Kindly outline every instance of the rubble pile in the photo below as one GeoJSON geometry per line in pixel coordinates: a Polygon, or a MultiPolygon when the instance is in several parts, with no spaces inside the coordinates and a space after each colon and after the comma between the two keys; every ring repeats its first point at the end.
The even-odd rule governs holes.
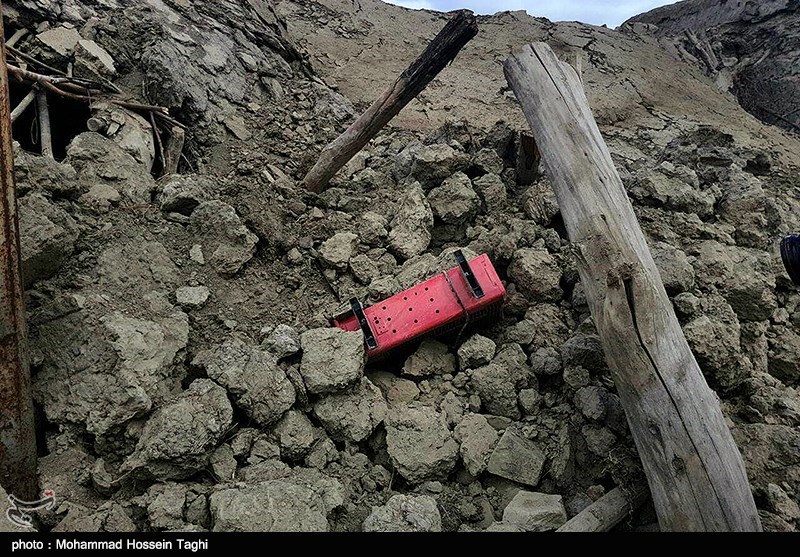
{"type": "MultiPolygon", "coordinates": [[[[187,157],[176,175],[152,178],[154,146],[138,140],[133,151],[117,138],[86,130],[73,138],[59,163],[18,148],[16,157],[35,398],[43,434],[40,483],[56,491],[59,507],[38,517],[41,529],[104,531],[336,531],[545,531],[557,528],[612,488],[640,482],[643,473],[589,311],[554,195],[544,175],[527,185],[517,182],[519,128],[503,120],[488,129],[452,117],[430,130],[386,129],[335,177],[332,188],[317,196],[304,191],[301,180],[316,150],[354,116],[351,104],[324,83],[268,2],[18,1],[9,21],[38,30],[20,43],[53,63],[70,51],[88,59],[86,66],[134,94],[142,89],[188,127],[187,157]],[[361,334],[330,328],[330,319],[352,295],[373,303],[453,266],[454,250],[490,256],[509,292],[502,318],[471,329],[456,345],[450,339],[426,340],[388,359],[368,364],[361,334]]],[[[644,130],[622,122],[602,127],[687,337],[711,386],[718,392],[744,457],[764,525],[772,531],[800,528],[800,394],[800,294],[785,275],[774,240],[784,232],[800,228],[799,174],[765,147],[759,150],[706,123],[661,115],[644,130]]],[[[653,529],[657,518],[646,504],[621,529],[653,529]]]]}

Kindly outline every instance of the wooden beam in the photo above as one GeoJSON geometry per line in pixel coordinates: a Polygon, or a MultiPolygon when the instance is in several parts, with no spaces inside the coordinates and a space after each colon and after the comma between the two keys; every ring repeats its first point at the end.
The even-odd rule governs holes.
{"type": "Polygon", "coordinates": [[[683,334],[625,190],[592,113],[578,76],[570,65],[559,61],[546,43],[534,43],[514,53],[503,65],[506,77],[520,104],[537,141],[577,257],[578,268],[599,336],[646,474],[662,531],[759,531],[761,527],[741,456],[726,423],[715,393],[709,388],[683,334]]]}
{"type": "Polygon", "coordinates": [[[12,123],[16,121],[25,111],[36,98],[37,89],[36,85],[31,90],[20,102],[17,106],[11,113],[10,119],[12,123]]]}
{"type": "MultiPolygon", "coordinates": [[[[27,501],[36,500],[38,493],[36,441],[27,344],[27,334],[21,266],[20,243],[10,115],[9,82],[5,64],[0,64],[0,145],[0,483],[8,493],[27,501]]],[[[0,60],[6,59],[2,21],[2,6],[0,2],[0,60]]]]}
{"type": "Polygon", "coordinates": [[[54,155],[52,141],[52,137],[49,108],[48,100],[46,91],[37,91],[36,98],[38,113],[41,155],[53,159],[54,155]]]}
{"type": "Polygon", "coordinates": [[[469,11],[460,11],[450,20],[424,51],[397,79],[344,133],[323,149],[317,162],[304,178],[305,185],[308,190],[319,193],[326,188],[330,179],[384,127],[395,115],[421,92],[456,56],[459,52],[478,32],[477,20],[469,11]]]}
{"type": "Polygon", "coordinates": [[[556,532],[606,532],[630,516],[647,498],[648,493],[646,485],[639,484],[627,489],[617,486],[587,507],[559,528],[556,532]]]}

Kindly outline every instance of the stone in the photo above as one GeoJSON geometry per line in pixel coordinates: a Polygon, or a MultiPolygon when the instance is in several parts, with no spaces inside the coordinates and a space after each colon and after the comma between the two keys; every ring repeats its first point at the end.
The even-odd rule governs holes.
{"type": "Polygon", "coordinates": [[[200,265],[205,265],[205,258],[202,250],[202,246],[199,244],[194,244],[190,249],[189,255],[191,260],[196,263],[200,265]]]}
{"type": "Polygon", "coordinates": [[[82,39],[78,30],[74,27],[58,26],[42,32],[36,36],[37,40],[45,46],[60,56],[66,58],[71,56],[75,48],[82,39]]]}
{"type": "Polygon", "coordinates": [[[209,463],[212,474],[221,482],[233,481],[238,464],[236,460],[232,449],[230,445],[226,443],[217,448],[210,456],[209,463]]]}
{"type": "Polygon", "coordinates": [[[503,523],[516,526],[528,532],[541,532],[555,530],[567,522],[567,515],[560,495],[553,495],[535,492],[519,491],[503,511],[503,523]]]}
{"type": "Polygon", "coordinates": [[[479,414],[470,413],[465,416],[454,429],[454,437],[460,444],[459,452],[467,470],[472,476],[477,477],[486,470],[490,458],[497,444],[499,437],[496,430],[489,424],[485,417],[479,414]]]}
{"type": "Polygon", "coordinates": [[[230,532],[325,532],[329,530],[325,505],[321,497],[310,489],[284,480],[273,480],[254,485],[244,485],[240,487],[220,490],[210,495],[210,507],[213,531],[230,532]]]}
{"type": "Polygon", "coordinates": [[[277,364],[277,359],[272,355],[237,338],[233,338],[212,349],[202,351],[193,359],[193,365],[204,368],[209,378],[226,389],[237,406],[252,420],[262,426],[267,426],[277,421],[294,404],[296,397],[295,389],[283,370],[277,364]]]}
{"type": "Polygon", "coordinates": [[[351,271],[357,280],[363,284],[369,285],[380,276],[380,272],[376,263],[365,254],[359,254],[349,260],[351,271]]]}
{"type": "Polygon", "coordinates": [[[365,520],[362,528],[364,532],[442,532],[441,517],[436,502],[432,497],[425,495],[402,495],[398,494],[391,497],[384,506],[374,507],[365,520]]]}
{"type": "Polygon", "coordinates": [[[426,339],[420,345],[416,351],[410,356],[406,360],[402,370],[404,375],[414,378],[428,377],[434,375],[454,374],[455,370],[455,356],[449,352],[448,346],[436,340],[426,339]]]}
{"type": "Polygon", "coordinates": [[[495,149],[483,147],[472,158],[471,164],[473,168],[485,175],[488,174],[493,174],[498,175],[502,173],[505,165],[503,159],[500,157],[495,149]]]}
{"type": "Polygon", "coordinates": [[[800,520],[800,507],[797,502],[791,499],[781,487],[773,483],[768,483],[766,490],[766,495],[768,508],[779,516],[784,520],[790,522],[800,520]]]}
{"type": "Polygon", "coordinates": [[[358,236],[352,233],[346,232],[342,232],[336,234],[324,242],[320,248],[319,252],[322,260],[326,265],[341,271],[345,271],[354,252],[357,246],[358,236]]]}
{"type": "Polygon", "coordinates": [[[361,217],[357,224],[358,233],[361,241],[370,246],[381,246],[388,236],[387,228],[388,224],[387,220],[381,215],[371,211],[367,211],[361,217]]]}
{"type": "MultiPolygon", "coordinates": [[[[106,77],[114,77],[117,72],[113,57],[107,51],[92,40],[80,39],[75,50],[76,66],[85,66],[89,73],[86,77],[90,77],[92,73],[106,77]]],[[[79,67],[76,76],[81,77],[81,72],[79,67]]]]}
{"type": "MultiPolygon", "coordinates": [[[[36,400],[42,403],[48,419],[55,423],[81,424],[91,434],[99,438],[122,427],[133,418],[142,418],[180,389],[189,331],[188,316],[168,305],[163,313],[152,315],[152,320],[136,319],[114,312],[106,315],[88,307],[81,308],[81,301],[71,297],[66,300],[62,316],[46,320],[37,327],[37,345],[47,353],[41,369],[35,374],[33,385],[36,400]]],[[[141,263],[136,256],[142,254],[136,250],[127,252],[129,267],[109,269],[105,264],[120,264],[119,254],[106,260],[106,252],[99,257],[102,278],[100,284],[105,292],[115,292],[119,284],[107,280],[116,272],[123,273],[131,283],[136,283],[141,267],[153,282],[161,273],[163,247],[158,244],[144,244],[141,251],[148,251],[148,264],[141,263]]]]}
{"type": "Polygon", "coordinates": [[[280,360],[294,355],[300,352],[300,334],[292,327],[285,324],[279,324],[273,329],[261,343],[261,347],[275,356],[280,360]]]}
{"type": "Polygon", "coordinates": [[[538,412],[543,400],[542,396],[537,389],[523,389],[519,391],[518,399],[519,407],[522,409],[523,415],[528,416],[534,415],[538,412]]]}
{"type": "Polygon", "coordinates": [[[84,194],[79,197],[79,202],[91,210],[98,213],[105,213],[120,202],[121,196],[117,190],[106,184],[95,184],[84,194]]]}
{"type": "Polygon", "coordinates": [[[701,299],[689,292],[683,292],[673,297],[673,304],[675,309],[679,316],[684,317],[692,317],[701,311],[701,299]]]}
{"type": "Polygon", "coordinates": [[[683,251],[663,242],[651,242],[649,246],[661,278],[666,290],[669,295],[674,295],[691,290],[695,284],[695,271],[688,258],[683,251]]]}
{"type": "Polygon", "coordinates": [[[362,332],[347,332],[334,327],[308,330],[301,335],[301,346],[303,351],[300,370],[308,391],[313,394],[322,395],[342,390],[356,383],[363,375],[366,357],[362,332]]]}
{"type": "Polygon", "coordinates": [[[18,200],[20,243],[24,284],[29,288],[36,281],[52,277],[70,257],[74,253],[79,234],[78,226],[72,217],[58,205],[52,203],[39,193],[32,193],[18,200]]]}
{"type": "Polygon", "coordinates": [[[522,196],[522,205],[526,215],[537,224],[545,227],[549,227],[556,216],[560,214],[560,209],[553,189],[548,180],[543,180],[531,185],[522,196]]]}
{"type": "Polygon", "coordinates": [[[575,393],[574,402],[575,405],[587,419],[598,421],[602,420],[606,414],[606,402],[608,398],[608,392],[602,387],[587,386],[579,388],[575,393]]]}
{"type": "Polygon", "coordinates": [[[440,185],[442,181],[456,172],[465,168],[468,163],[468,158],[464,153],[457,151],[448,144],[435,144],[415,147],[411,156],[410,176],[419,182],[427,189],[440,185]]]}
{"type": "Polygon", "coordinates": [[[415,407],[399,404],[390,408],[385,421],[387,450],[392,463],[399,474],[413,485],[425,481],[445,478],[454,468],[457,460],[459,448],[458,444],[453,438],[447,426],[445,416],[430,407],[415,407]]]}
{"type": "Polygon", "coordinates": [[[790,327],[782,327],[774,340],[770,340],[768,354],[768,368],[769,374],[790,385],[797,384],[800,380],[800,336],[790,327]]]}
{"type": "Polygon", "coordinates": [[[505,478],[518,483],[535,487],[541,479],[546,457],[537,444],[524,437],[518,432],[513,429],[507,429],[496,446],[488,462],[487,470],[492,474],[505,478]]]}
{"type": "Polygon", "coordinates": [[[468,339],[459,347],[457,352],[460,370],[469,369],[488,364],[495,357],[496,345],[492,340],[478,334],[475,334],[468,339]]]}
{"type": "Polygon", "coordinates": [[[200,286],[194,287],[187,286],[177,289],[175,293],[176,301],[183,309],[195,309],[202,308],[208,300],[210,296],[210,290],[204,286],[200,286]]]}
{"type": "Polygon", "coordinates": [[[601,458],[607,458],[610,452],[616,444],[618,438],[607,427],[587,425],[582,428],[581,432],[586,442],[589,451],[601,458]]]}
{"type": "Polygon", "coordinates": [[[557,375],[561,372],[562,366],[562,359],[560,354],[555,348],[549,347],[544,348],[540,348],[530,355],[530,364],[534,372],[538,375],[548,376],[557,375]]]}
{"type": "Polygon", "coordinates": [[[420,254],[426,250],[431,240],[431,233],[434,223],[433,212],[419,184],[415,183],[404,192],[400,205],[396,212],[391,224],[391,230],[388,237],[391,250],[397,255],[405,259],[413,257],[420,254]]]}
{"type": "Polygon", "coordinates": [[[430,191],[427,198],[434,215],[446,224],[461,225],[475,217],[480,206],[480,198],[473,189],[469,177],[459,171],[448,178],[439,186],[430,191]]]}
{"type": "Polygon", "coordinates": [[[470,384],[473,390],[480,398],[484,410],[488,413],[513,419],[518,419],[520,414],[517,404],[517,389],[528,381],[531,371],[525,364],[526,357],[519,345],[510,344],[503,347],[488,365],[475,369],[472,373],[470,384]]]}
{"type": "Polygon", "coordinates": [[[206,200],[210,191],[213,191],[213,183],[210,178],[196,175],[189,174],[187,175],[172,175],[164,185],[159,196],[161,211],[168,213],[177,213],[190,216],[196,207],[206,200]]]}
{"type": "Polygon", "coordinates": [[[157,480],[185,479],[205,468],[208,464],[211,452],[228,432],[233,422],[233,411],[224,389],[207,379],[198,379],[193,382],[188,389],[154,412],[147,421],[133,453],[125,459],[120,469],[123,473],[142,470],[157,480]]]}
{"type": "Polygon", "coordinates": [[[563,371],[563,379],[565,383],[572,388],[575,389],[589,385],[591,379],[589,373],[586,369],[579,366],[574,367],[566,367],[563,371]]]}
{"type": "Polygon", "coordinates": [[[200,241],[204,252],[211,254],[208,261],[220,276],[229,277],[239,272],[255,253],[258,237],[249,230],[241,221],[233,207],[221,201],[215,200],[202,203],[195,208],[190,218],[189,232],[200,241]]]}
{"type": "Polygon", "coordinates": [[[379,388],[389,405],[401,404],[413,401],[420,395],[420,390],[414,382],[397,376],[391,373],[383,371],[378,371],[367,374],[370,381],[379,388]]]}
{"type": "Polygon", "coordinates": [[[289,410],[274,427],[272,431],[274,437],[277,441],[280,448],[280,455],[284,460],[293,461],[301,460],[310,450],[319,437],[314,426],[304,413],[296,410],[289,410]]]}
{"type": "MultiPolygon", "coordinates": [[[[67,147],[67,156],[65,163],[75,168],[79,185],[83,192],[98,184],[104,184],[117,190],[121,197],[135,205],[149,205],[151,201],[151,193],[156,190],[156,185],[150,173],[149,163],[151,154],[149,147],[145,148],[146,154],[136,148],[132,150],[143,155],[143,160],[139,160],[113,138],[106,137],[100,133],[86,132],[76,136],[67,147]]],[[[135,137],[142,139],[141,121],[126,112],[125,115],[138,124],[131,124],[136,128],[135,137]]]]}
{"type": "Polygon", "coordinates": [[[600,339],[597,335],[581,333],[577,333],[568,339],[561,347],[561,357],[564,368],[571,367],[582,367],[590,371],[601,370],[606,369],[605,357],[600,339]]]}
{"type": "Polygon", "coordinates": [[[331,437],[335,440],[358,443],[369,437],[378,425],[384,422],[388,408],[380,389],[373,384],[369,379],[363,377],[355,388],[349,391],[333,394],[323,398],[314,405],[313,413],[331,437]]]}
{"type": "Polygon", "coordinates": [[[479,195],[487,211],[492,212],[503,208],[507,202],[507,192],[505,184],[498,174],[490,173],[473,180],[472,182],[474,189],[479,195]]]}
{"type": "Polygon", "coordinates": [[[150,526],[156,530],[174,530],[183,528],[185,524],[183,517],[186,501],[187,487],[183,485],[174,483],[156,484],[148,489],[147,496],[150,500],[147,505],[147,515],[150,526]]]}
{"type": "Polygon", "coordinates": [[[733,388],[742,383],[752,370],[752,366],[743,365],[745,358],[741,352],[740,339],[740,325],[736,322],[726,322],[716,316],[702,315],[691,321],[683,327],[683,331],[703,373],[714,387],[733,388]]]}
{"type": "Polygon", "coordinates": [[[515,282],[517,287],[531,302],[557,302],[561,300],[563,294],[560,284],[562,273],[561,269],[554,257],[543,249],[523,248],[515,252],[512,262],[508,270],[508,277],[515,282]]]}
{"type": "MultiPolygon", "coordinates": [[[[92,116],[87,125],[93,131],[101,133],[113,142],[124,152],[149,171],[152,169],[156,154],[156,145],[153,134],[152,123],[139,114],[109,102],[99,102],[91,104],[91,112],[92,116]]],[[[94,78],[101,74],[90,70],[86,75],[94,78]]],[[[80,62],[75,66],[80,70],[80,62]]]]}
{"type": "Polygon", "coordinates": [[[126,513],[122,506],[117,502],[109,501],[93,511],[77,505],[70,506],[66,517],[51,530],[55,532],[89,532],[93,533],[100,532],[128,533],[137,531],[136,525],[126,513]]]}

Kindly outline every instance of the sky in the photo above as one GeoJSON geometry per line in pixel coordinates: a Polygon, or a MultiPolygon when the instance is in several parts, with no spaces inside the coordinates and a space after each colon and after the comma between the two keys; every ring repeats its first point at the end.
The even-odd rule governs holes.
{"type": "Polygon", "coordinates": [[[577,21],[598,25],[605,24],[612,28],[616,27],[629,18],[657,7],[674,3],[674,0],[525,0],[384,0],[393,4],[415,9],[429,9],[441,11],[448,11],[465,8],[479,14],[493,14],[500,11],[526,10],[530,16],[545,17],[553,21],[577,21]]]}

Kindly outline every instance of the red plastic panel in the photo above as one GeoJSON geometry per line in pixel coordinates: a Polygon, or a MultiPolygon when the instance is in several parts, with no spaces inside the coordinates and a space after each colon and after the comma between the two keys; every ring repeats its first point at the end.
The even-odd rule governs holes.
{"type": "MultiPolygon", "coordinates": [[[[369,351],[369,357],[377,356],[421,337],[433,334],[451,325],[465,322],[463,304],[471,318],[480,316],[493,307],[499,306],[505,299],[506,291],[487,255],[483,254],[468,263],[485,294],[480,300],[474,296],[460,268],[456,266],[441,274],[372,306],[365,308],[364,312],[373,330],[378,346],[369,351]]],[[[345,318],[333,321],[335,326],[348,331],[361,331],[358,322],[351,313],[345,318]]]]}

